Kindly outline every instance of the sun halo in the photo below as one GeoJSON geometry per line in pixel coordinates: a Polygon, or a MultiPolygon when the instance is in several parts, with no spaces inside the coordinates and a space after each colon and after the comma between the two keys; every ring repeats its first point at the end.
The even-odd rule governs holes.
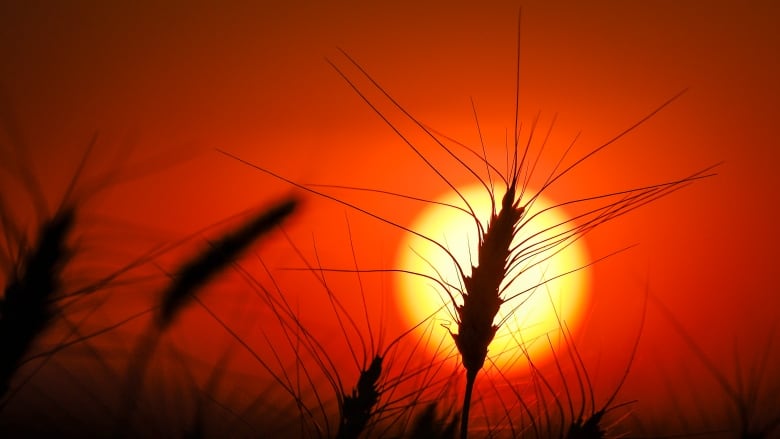
{"type": "MultiPolygon", "coordinates": [[[[505,300],[493,324],[502,322],[488,350],[489,360],[505,373],[528,369],[527,355],[537,366],[550,356],[550,341],[556,347],[560,342],[561,323],[574,332],[588,303],[590,276],[587,269],[588,257],[582,238],[563,243],[526,260],[508,273],[508,279],[519,276],[500,296],[505,300]]],[[[460,196],[453,192],[436,199],[437,204],[430,204],[418,215],[409,228],[439,243],[450,251],[466,275],[470,275],[472,264],[476,259],[478,233],[474,217],[451,206],[466,207],[460,196]]],[[[452,338],[446,331],[458,332],[452,300],[440,284],[423,276],[401,273],[396,276],[398,304],[408,325],[416,325],[433,314],[435,330],[445,339],[444,344],[436,348],[456,352],[452,338]]],[[[413,234],[408,234],[401,242],[397,259],[400,269],[433,277],[450,286],[449,291],[460,306],[462,302],[461,293],[455,287],[462,289],[463,282],[453,261],[440,246],[413,234]]],[[[522,221],[531,220],[520,229],[512,244],[522,249],[548,239],[555,240],[555,236],[574,228],[560,208],[552,208],[552,202],[541,196],[530,206],[522,221]]],[[[458,188],[486,229],[492,210],[491,196],[481,184],[458,188]]],[[[497,208],[500,208],[500,194],[497,188],[497,208]]],[[[426,325],[420,325],[422,332],[426,325]]]]}

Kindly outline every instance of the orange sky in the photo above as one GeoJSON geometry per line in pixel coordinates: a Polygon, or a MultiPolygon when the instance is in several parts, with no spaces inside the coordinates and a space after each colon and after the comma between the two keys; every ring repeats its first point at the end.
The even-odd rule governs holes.
{"type": "MultiPolygon", "coordinates": [[[[291,192],[289,186],[218,154],[214,148],[224,149],[298,181],[371,187],[431,198],[446,189],[324,61],[349,67],[337,48],[346,50],[423,123],[464,142],[479,145],[469,99],[474,98],[482,130],[497,162],[503,164],[504,131],[513,125],[517,1],[503,1],[480,5],[464,2],[394,2],[379,6],[303,1],[283,5],[225,6],[202,2],[166,2],[167,6],[79,2],[58,6],[31,6],[24,2],[4,2],[0,8],[0,120],[19,131],[53,206],[91,135],[99,133],[97,160],[106,160],[129,146],[133,155],[124,163],[132,173],[160,167],[160,171],[112,189],[101,198],[98,211],[127,222],[133,232],[168,240],[180,237],[244,209],[263,204],[291,192]]],[[[576,152],[584,153],[629,126],[683,88],[690,88],[683,97],[623,140],[599,154],[548,194],[561,199],[676,179],[722,160],[717,177],[705,180],[608,224],[587,240],[590,252],[597,257],[631,244],[640,245],[594,268],[594,303],[581,340],[595,359],[604,357],[604,370],[621,365],[636,333],[645,286],[677,316],[706,353],[732,371],[735,339],[747,363],[762,346],[778,316],[777,258],[780,145],[780,56],[780,8],[774,2],[696,1],[557,3],[522,1],[520,119],[527,125],[539,111],[543,130],[557,113],[551,144],[539,166],[548,169],[571,139],[581,131],[576,152]]],[[[684,379],[673,371],[680,358],[695,359],[652,302],[634,374],[639,378],[626,389],[626,399],[664,400],[664,392],[652,394],[641,382],[657,387],[663,373],[679,384],[684,379]]],[[[299,246],[310,249],[313,234],[325,265],[350,263],[344,207],[306,195],[304,208],[290,228],[299,246]]],[[[360,262],[370,268],[391,266],[400,232],[348,210],[360,262]]],[[[400,222],[412,220],[415,209],[370,195],[347,194],[349,199],[400,222]]],[[[456,181],[470,182],[465,172],[443,167],[456,181]]],[[[5,146],[0,160],[13,164],[14,157],[5,146]]],[[[278,265],[301,263],[278,256],[278,265]]],[[[408,128],[399,114],[390,112],[395,121],[408,128]]],[[[388,304],[389,329],[395,311],[388,304]]],[[[382,284],[385,294],[391,295],[391,284],[382,284]]],[[[701,389],[713,383],[702,377],[701,389]]]]}

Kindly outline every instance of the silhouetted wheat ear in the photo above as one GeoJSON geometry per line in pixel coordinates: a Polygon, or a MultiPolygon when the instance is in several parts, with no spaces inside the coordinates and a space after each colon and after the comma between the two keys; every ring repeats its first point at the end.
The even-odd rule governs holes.
{"type": "Polygon", "coordinates": [[[516,232],[517,225],[523,216],[524,209],[515,199],[515,187],[513,182],[502,199],[501,212],[492,214],[486,231],[480,240],[478,247],[478,264],[472,267],[472,274],[463,276],[465,290],[463,294],[463,304],[456,306],[459,333],[452,336],[461,355],[464,367],[468,372],[476,374],[484,365],[489,344],[493,339],[498,328],[493,322],[503,301],[500,295],[500,286],[506,277],[510,264],[511,244],[516,232]]]}
{"type": "Polygon", "coordinates": [[[298,204],[297,198],[288,198],[252,218],[232,232],[226,234],[207,249],[185,263],[178,271],[168,288],[164,290],[159,307],[151,326],[141,334],[128,364],[127,379],[122,397],[121,406],[114,436],[127,436],[132,418],[137,406],[137,400],[142,388],[146,370],[164,331],[168,329],[180,311],[195,298],[195,293],[216,275],[225,269],[261,236],[278,225],[293,212],[298,204]]]}
{"type": "Polygon", "coordinates": [[[456,305],[458,325],[458,333],[452,336],[461,355],[467,378],[463,405],[461,437],[466,438],[471,397],[476,376],[483,366],[487,355],[489,345],[495,336],[498,326],[493,323],[503,301],[500,294],[500,287],[506,276],[510,266],[511,246],[519,223],[523,216],[524,209],[515,198],[516,179],[512,180],[502,200],[501,209],[498,213],[492,213],[488,226],[478,245],[478,264],[472,267],[471,275],[463,275],[464,292],[462,305],[456,305]]]}
{"type": "Polygon", "coordinates": [[[605,432],[601,429],[600,422],[605,412],[602,410],[589,417],[583,421],[583,419],[579,419],[571,424],[566,436],[566,439],[600,439],[605,437],[605,432]]]}
{"type": "Polygon", "coordinates": [[[75,222],[75,210],[71,208],[63,208],[50,220],[41,226],[37,245],[23,254],[5,289],[4,296],[0,302],[0,371],[0,399],[8,390],[13,376],[21,361],[35,340],[50,324],[53,316],[52,303],[61,287],[61,273],[69,257],[69,253],[66,242],[75,222]]]}
{"type": "Polygon", "coordinates": [[[360,436],[367,424],[379,399],[380,394],[377,385],[379,379],[382,371],[383,358],[377,355],[372,361],[369,367],[361,372],[358,380],[357,387],[352,391],[352,395],[347,395],[343,396],[341,404],[341,418],[339,430],[336,436],[337,439],[354,439],[360,436]]]}
{"type": "Polygon", "coordinates": [[[289,198],[251,219],[238,229],[222,237],[219,241],[210,244],[210,248],[200,254],[182,266],[167,289],[163,293],[161,303],[157,317],[157,323],[160,329],[167,328],[181,309],[189,302],[192,294],[203,286],[214,276],[223,270],[262,235],[268,232],[279,224],[293,212],[298,204],[297,199],[289,198]]]}

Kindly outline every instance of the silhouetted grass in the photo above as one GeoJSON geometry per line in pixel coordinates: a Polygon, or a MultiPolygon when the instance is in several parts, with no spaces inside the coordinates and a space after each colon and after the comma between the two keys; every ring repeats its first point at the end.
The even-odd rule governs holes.
{"type": "Polygon", "coordinates": [[[35,339],[49,326],[56,313],[54,302],[61,289],[61,272],[68,259],[67,240],[72,230],[75,219],[75,212],[71,209],[65,209],[40,227],[37,243],[31,247],[22,249],[19,264],[12,273],[0,304],[0,350],[2,354],[0,362],[0,400],[8,392],[11,379],[22,359],[28,352],[35,339]]]}
{"type": "Polygon", "coordinates": [[[225,235],[215,242],[209,244],[209,248],[184,264],[173,277],[172,282],[162,294],[161,304],[157,316],[157,325],[162,330],[168,327],[178,313],[189,301],[194,294],[213,277],[224,270],[228,265],[234,261],[261,236],[269,232],[294,212],[298,203],[295,199],[290,198],[259,214],[249,220],[236,230],[225,235]]]}
{"type": "MultiPolygon", "coordinates": [[[[537,214],[527,214],[534,202],[555,183],[578,166],[641,125],[679,97],[682,92],[672,97],[611,139],[594,148],[568,165],[563,166],[568,148],[537,192],[527,194],[528,184],[536,166],[531,157],[531,148],[535,126],[531,128],[526,145],[521,147],[518,115],[516,109],[513,142],[508,176],[491,164],[483,151],[481,155],[466,145],[455,143],[474,153],[487,168],[488,176],[484,178],[444,143],[444,139],[415,118],[384,89],[365,69],[346,53],[342,52],[349,62],[365,79],[427,138],[453,158],[484,187],[490,196],[493,208],[488,222],[483,225],[467,200],[450,180],[366,95],[347,74],[331,62],[335,70],[368,105],[444,183],[459,195],[466,207],[454,207],[474,217],[478,238],[476,261],[470,261],[470,274],[450,252],[445,245],[391,220],[308,186],[301,185],[278,174],[223,151],[227,155],[295,186],[345,205],[418,236],[436,245],[449,256],[459,273],[462,288],[423,274],[419,275],[436,281],[450,299],[459,332],[451,333],[461,357],[466,376],[466,385],[463,397],[460,437],[467,438],[472,394],[477,375],[484,365],[490,344],[503,321],[494,322],[503,304],[535,289],[540,283],[510,295],[507,291],[528,269],[548,261],[569,245],[597,227],[639,207],[663,197],[696,180],[712,176],[708,167],[678,180],[567,201],[553,207],[584,205],[583,211],[571,219],[533,234],[518,244],[513,242],[521,229],[533,227],[537,214]],[[494,186],[494,175],[505,184],[505,192],[499,196],[494,186]],[[541,233],[554,231],[553,237],[540,238],[541,233]]],[[[595,413],[588,419],[581,419],[572,428],[571,433],[597,431],[593,425],[598,424],[601,415],[595,413]]],[[[517,77],[519,82],[519,43],[517,77]]],[[[540,149],[544,148],[545,138],[540,149]]]]}
{"type": "Polygon", "coordinates": [[[717,383],[725,398],[729,412],[727,424],[720,418],[717,424],[708,426],[709,430],[715,432],[729,432],[741,439],[765,439],[777,437],[780,433],[780,406],[777,402],[780,394],[780,382],[776,381],[772,382],[769,374],[771,369],[770,358],[774,351],[775,329],[771,331],[758,356],[748,364],[744,364],[735,346],[734,365],[734,376],[730,377],[723,371],[723,365],[719,365],[706,354],[668,307],[659,300],[654,298],[655,304],[691,351],[717,383]]]}
{"type": "MultiPolygon", "coordinates": [[[[83,174],[97,141],[97,136],[93,137],[81,157],[54,211],[50,212],[49,203],[31,166],[22,134],[16,130],[11,118],[2,120],[12,141],[6,152],[6,145],[2,145],[0,157],[3,163],[0,169],[10,176],[10,180],[1,179],[4,193],[0,193],[0,224],[3,230],[4,253],[2,259],[6,283],[0,305],[0,412],[4,409],[11,399],[51,358],[54,353],[70,343],[70,337],[78,333],[80,325],[90,316],[89,312],[78,325],[67,319],[68,310],[81,303],[84,297],[105,287],[116,274],[96,281],[92,275],[77,288],[65,287],[64,271],[74,262],[77,218],[89,199],[116,182],[108,176],[86,182],[83,174]],[[55,320],[69,326],[69,333],[53,349],[33,355],[32,348],[53,325],[55,320]],[[12,391],[11,382],[18,370],[37,356],[43,357],[43,361],[12,391]],[[6,200],[13,199],[16,195],[15,199],[30,205],[40,224],[31,231],[24,219],[25,205],[8,205],[6,200]],[[22,193],[11,195],[10,190],[19,185],[22,193]]],[[[11,117],[7,108],[3,108],[6,118],[11,117]]]]}
{"type": "MultiPolygon", "coordinates": [[[[528,184],[535,167],[531,157],[531,146],[535,138],[533,127],[525,144],[521,145],[517,116],[512,150],[510,154],[509,175],[505,175],[489,162],[487,157],[460,143],[455,145],[468,149],[488,168],[488,177],[483,177],[457,155],[451,147],[444,143],[446,139],[436,134],[413,116],[400,104],[353,59],[343,51],[349,62],[383,96],[430,140],[454,159],[486,189],[492,201],[493,210],[487,224],[482,224],[467,200],[454,185],[361,90],[340,68],[330,63],[359,96],[379,115],[440,179],[459,195],[466,207],[451,206],[474,217],[478,241],[476,261],[469,261],[470,273],[452,254],[445,245],[380,215],[316,189],[321,186],[303,185],[225,151],[221,153],[308,192],[337,202],[431,242],[448,255],[459,274],[462,288],[421,273],[410,273],[436,282],[451,300],[452,315],[458,326],[458,333],[451,333],[460,354],[466,377],[461,418],[461,438],[467,438],[472,393],[478,372],[483,368],[489,345],[503,321],[494,322],[502,305],[532,291],[550,280],[535,283],[519,292],[510,294],[508,290],[528,269],[547,262],[561,251],[597,227],[673,192],[697,180],[713,176],[711,166],[677,180],[566,201],[549,208],[580,206],[580,212],[569,220],[533,233],[518,243],[513,242],[520,230],[534,227],[541,212],[528,214],[535,201],[548,189],[575,168],[637,128],[681,96],[682,92],[669,99],[611,139],[594,148],[567,165],[563,165],[571,147],[563,154],[558,163],[549,173],[540,189],[534,193],[528,193],[528,184]],[[504,194],[499,196],[494,185],[493,175],[505,184],[504,194]],[[541,237],[545,232],[553,232],[552,237],[541,237]]],[[[586,430],[590,424],[583,418],[581,427],[586,430]]],[[[573,272],[584,267],[572,267],[573,272]]],[[[395,195],[386,191],[375,191],[395,195]]],[[[544,148],[545,138],[540,149],[544,148]]]]}
{"type": "Polygon", "coordinates": [[[188,305],[209,280],[224,270],[263,235],[268,233],[276,227],[294,211],[298,203],[295,199],[289,198],[267,210],[259,212],[235,230],[227,233],[193,258],[185,262],[173,277],[171,282],[163,292],[152,326],[140,336],[128,366],[127,383],[117,423],[117,436],[126,434],[136,407],[137,398],[142,387],[144,374],[163,332],[169,328],[174,318],[184,307],[188,305]]]}
{"type": "MultiPolygon", "coordinates": [[[[273,314],[284,335],[275,343],[266,337],[273,361],[263,359],[254,349],[217,316],[212,314],[223,326],[257,361],[297,404],[302,424],[310,425],[302,436],[348,438],[397,435],[408,422],[424,393],[438,381],[437,362],[415,361],[418,355],[423,355],[425,347],[420,338],[400,352],[399,345],[417,327],[410,328],[385,345],[381,317],[378,330],[371,318],[366,299],[368,291],[364,290],[359,267],[341,270],[322,267],[318,257],[316,266],[309,263],[301,251],[288,239],[294,250],[306,266],[303,270],[312,274],[331,305],[333,319],[338,323],[339,333],[337,339],[344,344],[358,369],[354,386],[344,386],[346,372],[338,366],[329,346],[333,341],[312,330],[291,304],[287,293],[272,281],[275,288],[267,288],[245,269],[239,269],[273,314]],[[326,272],[340,272],[357,276],[365,326],[361,329],[356,319],[342,302],[348,293],[341,294],[333,290],[325,276],[326,272]],[[294,366],[285,363],[280,350],[288,349],[296,359],[294,366]],[[334,403],[338,418],[337,422],[332,421],[334,403]],[[329,396],[325,391],[329,386],[331,391],[329,396]]],[[[264,324],[263,332],[271,328],[264,324]]]]}
{"type": "MultiPolygon", "coordinates": [[[[322,343],[323,335],[315,333],[288,300],[293,293],[278,287],[269,288],[239,264],[233,263],[258,236],[267,233],[295,209],[296,202],[290,199],[248,220],[234,231],[210,243],[206,249],[191,256],[173,273],[152,309],[153,338],[141,338],[140,346],[154,346],[184,308],[194,303],[208,309],[196,293],[219,272],[236,269],[249,282],[286,336],[282,339],[268,340],[269,346],[277,349],[280,341],[295,353],[292,367],[279,350],[261,354],[234,330],[231,334],[251,351],[262,368],[273,375],[273,389],[282,388],[291,399],[284,409],[298,412],[298,425],[288,424],[275,431],[279,434],[306,437],[401,437],[454,438],[466,410],[440,413],[436,410],[464,394],[453,390],[459,384],[458,377],[444,376],[435,370],[447,359],[432,360],[421,346],[436,341],[419,339],[404,341],[404,358],[390,351],[396,341],[381,349],[379,340],[374,340],[375,324],[365,308],[358,314],[341,304],[339,297],[349,292],[335,292],[325,279],[325,273],[338,271],[359,274],[365,272],[356,265],[348,269],[329,269],[320,260],[304,268],[332,303],[332,317],[341,323],[340,339],[357,351],[357,377],[347,385],[333,355],[322,343]],[[367,319],[363,328],[353,321],[361,314],[367,319]],[[417,390],[400,390],[411,382],[417,390]],[[329,396],[322,391],[329,386],[334,390],[329,396]],[[360,337],[354,344],[352,331],[360,337]]],[[[606,420],[611,411],[623,406],[614,402],[625,375],[605,404],[595,406],[587,369],[562,321],[569,365],[561,355],[555,359],[557,373],[543,372],[527,357],[531,372],[530,385],[526,387],[504,377],[514,396],[503,396],[499,406],[508,416],[465,432],[474,437],[485,431],[490,437],[579,438],[600,438],[614,435],[606,420]],[[586,389],[577,400],[576,388],[586,389]]],[[[15,369],[34,340],[52,318],[51,297],[56,297],[62,265],[68,260],[67,241],[75,220],[75,211],[62,210],[64,215],[44,224],[39,231],[39,243],[29,248],[18,279],[12,277],[3,300],[3,328],[22,328],[11,318],[26,314],[40,316],[25,322],[30,338],[19,338],[8,352],[23,352],[6,358],[16,358],[15,369]],[[20,296],[17,291],[38,291],[42,293],[20,296]]],[[[220,425],[231,425],[230,430],[235,435],[263,436],[255,420],[269,415],[263,404],[264,394],[258,393],[258,411],[237,409],[217,394],[215,381],[232,377],[225,359],[216,363],[210,382],[201,387],[194,377],[187,378],[191,391],[167,395],[167,399],[193,398],[191,416],[179,415],[180,433],[188,438],[218,435],[221,430],[209,429],[207,420],[216,417],[232,421],[213,421],[220,425]]],[[[510,187],[484,234],[477,265],[491,271],[490,297],[500,306],[502,286],[510,267],[548,245],[531,242],[527,248],[494,243],[489,225],[503,226],[505,239],[523,218],[523,211],[510,187]],[[515,216],[502,223],[500,214],[513,211],[515,216]],[[512,255],[517,248],[525,252],[512,255]]],[[[572,240],[586,231],[700,177],[696,176],[627,193],[620,201],[592,211],[588,228],[569,229],[572,240]]],[[[489,322],[494,332],[494,306],[485,305],[471,283],[482,283],[479,270],[464,278],[463,304],[456,307],[461,324],[454,339],[463,345],[461,334],[468,333],[471,321],[489,322]]],[[[144,385],[134,374],[142,374],[146,367],[138,361],[147,361],[155,351],[151,349],[131,352],[127,380],[133,398],[122,397],[134,404],[144,385]]],[[[472,343],[470,347],[457,346],[467,371],[486,367],[488,338],[482,344],[472,343]]],[[[132,405],[114,409],[118,425],[126,428],[121,435],[145,435],[156,430],[120,417],[133,414],[132,405]]],[[[733,399],[740,415],[755,409],[754,388],[744,388],[745,399],[733,399]]],[[[758,429],[746,421],[743,438],[757,432],[771,438],[778,418],[771,418],[758,429]]],[[[762,359],[753,382],[759,384],[767,365],[762,359]]],[[[210,315],[230,331],[231,323],[210,310],[210,315]]],[[[185,354],[178,359],[179,369],[186,370],[189,364],[185,354]]],[[[487,410],[484,399],[476,398],[474,408],[487,410]]],[[[526,341],[517,339],[519,349],[525,349],[526,341]]],[[[729,393],[740,393],[732,386],[723,388],[729,393]]],[[[102,403],[96,393],[94,404],[102,403]]],[[[113,410],[108,403],[101,410],[113,410]]],[[[71,422],[87,422],[77,417],[71,422]]],[[[172,390],[156,389],[156,393],[172,390]]]]}
{"type": "MultiPolygon", "coordinates": [[[[422,273],[410,273],[433,281],[446,295],[458,333],[450,333],[458,353],[445,351],[431,330],[436,323],[426,318],[385,344],[381,319],[369,312],[365,297],[373,292],[364,290],[359,275],[371,271],[390,272],[394,269],[366,270],[359,268],[351,233],[349,240],[355,266],[343,270],[325,267],[314,248],[316,263],[311,263],[288,237],[315,286],[306,291],[289,291],[277,284],[273,272],[260,257],[262,273],[254,273],[238,261],[261,236],[271,233],[298,208],[298,198],[289,198],[256,215],[193,254],[170,275],[156,302],[143,312],[116,323],[117,327],[139,316],[153,314],[149,327],[136,338],[135,349],[121,351],[127,366],[117,408],[105,403],[103,412],[114,410],[113,436],[145,436],[162,431],[175,431],[184,437],[274,435],[346,439],[365,437],[464,438],[482,433],[489,437],[597,439],[620,435],[609,416],[626,405],[615,402],[631,368],[639,339],[616,386],[603,404],[597,404],[587,366],[564,321],[558,321],[565,346],[557,350],[548,339],[554,364],[544,371],[527,352],[530,341],[515,338],[529,371],[525,381],[510,377],[493,363],[487,348],[508,317],[496,320],[503,305],[546,284],[537,280],[519,292],[508,291],[529,268],[543,264],[595,228],[712,174],[712,166],[675,180],[590,196],[576,195],[552,208],[578,207],[576,216],[515,243],[520,230],[534,227],[538,213],[530,214],[534,201],[572,171],[667,107],[683,93],[677,94],[610,139],[568,163],[569,146],[534,194],[528,187],[537,162],[532,147],[538,140],[535,124],[522,142],[516,99],[513,134],[505,173],[489,160],[486,153],[442,135],[417,120],[344,51],[348,63],[436,148],[454,159],[460,168],[483,185],[494,205],[485,225],[460,192],[464,207],[454,207],[472,216],[479,239],[475,261],[457,261],[444,244],[383,216],[250,163],[226,152],[221,152],[317,196],[323,196],[432,242],[448,255],[460,274],[460,286],[422,273]],[[268,383],[252,383],[255,400],[246,407],[232,406],[218,391],[218,382],[232,379],[228,355],[216,360],[204,386],[188,369],[194,363],[177,348],[171,349],[188,387],[186,392],[177,387],[146,389],[157,403],[189,399],[173,409],[193,411],[168,422],[184,424],[157,431],[135,412],[145,388],[144,376],[164,334],[169,331],[185,308],[198,305],[253,359],[268,383]],[[256,331],[261,345],[235,329],[239,323],[225,318],[201,299],[198,293],[217,276],[230,270],[240,275],[268,313],[256,331]],[[331,309],[317,317],[334,319],[337,331],[325,335],[303,317],[290,298],[297,294],[318,294],[323,291],[331,309]],[[334,271],[357,275],[363,309],[349,309],[341,300],[349,292],[335,291],[325,277],[334,271]],[[479,372],[492,367],[488,383],[498,400],[494,408],[476,385],[479,372]],[[209,431],[208,421],[216,413],[229,420],[225,429],[209,431]],[[456,371],[448,375],[445,364],[459,354],[466,380],[456,371]],[[331,346],[344,343],[349,369],[343,366],[331,346]],[[468,421],[481,408],[486,421],[478,427],[468,421]],[[476,165],[458,156],[459,147],[477,158],[476,165]],[[416,339],[408,334],[419,326],[430,330],[416,339]],[[285,399],[278,412],[271,409],[272,398],[285,399]],[[431,355],[426,344],[440,347],[431,355]],[[492,418],[491,408],[501,413],[492,418]],[[553,237],[541,237],[550,230],[553,237]]],[[[31,347],[61,310],[55,300],[62,295],[61,273],[71,254],[67,244],[74,228],[77,204],[67,204],[40,225],[34,245],[8,235],[12,225],[7,206],[0,205],[6,241],[19,243],[0,308],[0,398],[7,393],[12,378],[30,352],[31,347]]],[[[740,437],[770,437],[777,432],[780,416],[774,415],[756,424],[758,395],[769,362],[759,359],[750,386],[745,386],[740,375],[733,385],[692,342],[693,350],[718,381],[737,414],[740,437]]],[[[437,177],[457,193],[457,186],[342,70],[332,63],[335,69],[368,105],[388,124],[437,177]]],[[[116,326],[75,338],[43,354],[48,356],[73,343],[86,343],[98,364],[104,360],[87,340],[116,326]]],[[[152,261],[159,251],[140,256],[138,264],[152,261]]],[[[88,420],[74,417],[86,436],[88,420]]],[[[548,139],[542,138],[539,156],[548,139]]],[[[407,198],[412,196],[376,191],[407,198]]],[[[80,324],[72,324],[74,334],[80,324]]]]}
{"type": "Polygon", "coordinates": [[[375,356],[370,365],[366,369],[361,371],[356,387],[353,390],[351,395],[342,395],[341,413],[342,411],[341,420],[336,438],[341,439],[354,439],[360,436],[366,426],[379,399],[379,392],[377,387],[377,383],[382,372],[382,366],[383,358],[379,356],[375,356]]]}

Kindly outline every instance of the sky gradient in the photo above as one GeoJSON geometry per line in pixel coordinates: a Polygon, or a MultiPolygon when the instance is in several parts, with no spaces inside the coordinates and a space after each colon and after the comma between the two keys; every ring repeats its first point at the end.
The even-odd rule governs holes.
{"type": "MultiPolygon", "coordinates": [[[[631,245],[638,245],[591,268],[593,299],[578,339],[607,389],[624,365],[638,330],[646,290],[652,296],[637,358],[624,393],[650,416],[662,417],[669,397],[663,386],[718,389],[657,303],[667,306],[707,356],[733,374],[735,360],[749,364],[763,351],[777,321],[780,291],[777,283],[780,164],[780,6],[770,1],[557,2],[393,2],[382,5],[303,1],[268,4],[200,2],[73,2],[54,4],[4,1],[0,7],[0,96],[4,170],[27,166],[38,176],[51,208],[55,207],[89,141],[97,133],[96,150],[84,172],[94,178],[107,169],[120,169],[133,179],[100,192],[92,209],[96,222],[144,239],[116,238],[116,259],[125,260],[145,242],[173,241],[241,211],[296,192],[305,200],[300,213],[289,225],[290,236],[314,265],[313,241],[324,266],[351,266],[349,227],[360,268],[392,268],[402,231],[327,200],[292,190],[291,186],[217,152],[219,148],[299,182],[376,188],[429,199],[440,196],[447,188],[355,93],[327,61],[344,70],[362,91],[371,87],[338,49],[353,57],[413,115],[429,127],[469,145],[480,147],[471,104],[473,100],[490,159],[504,170],[506,133],[514,126],[517,14],[521,6],[519,118],[525,133],[538,114],[540,134],[555,123],[537,169],[544,174],[580,132],[572,157],[580,156],[623,131],[683,89],[686,93],[623,139],[594,156],[550,190],[548,196],[559,201],[677,179],[719,162],[717,176],[705,179],[601,227],[584,239],[594,259],[631,245]]],[[[378,195],[330,190],[332,194],[405,225],[419,213],[420,205],[378,195]]],[[[368,95],[415,142],[420,142],[441,170],[461,185],[474,179],[441,154],[377,92],[368,95]]],[[[376,281],[383,294],[371,306],[382,307],[389,340],[404,330],[392,301],[392,281],[376,281]]],[[[301,267],[290,247],[277,238],[266,248],[269,265],[301,267]]],[[[308,288],[299,274],[282,272],[279,281],[291,290],[308,288]]],[[[24,206],[25,188],[5,185],[3,199],[24,206]]],[[[355,288],[355,278],[333,280],[333,287],[355,288]]],[[[20,206],[19,216],[32,222],[33,210],[20,206]]],[[[681,404],[702,404],[680,395],[681,404]]],[[[770,354],[777,365],[780,348],[770,354]]]]}

